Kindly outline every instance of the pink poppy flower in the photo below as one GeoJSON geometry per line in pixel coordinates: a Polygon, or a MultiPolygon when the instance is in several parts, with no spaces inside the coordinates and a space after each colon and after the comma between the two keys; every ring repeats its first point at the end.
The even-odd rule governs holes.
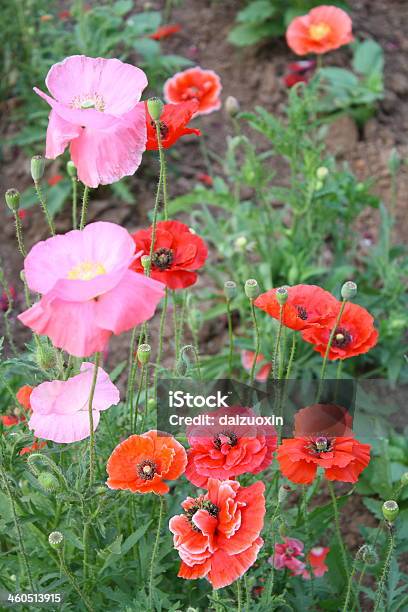
{"type": "Polygon", "coordinates": [[[265,469],[271,464],[274,452],[277,446],[277,433],[273,426],[266,425],[262,426],[250,424],[250,418],[255,419],[256,415],[251,408],[236,407],[222,408],[210,413],[213,424],[187,427],[187,437],[190,447],[188,451],[188,462],[185,475],[195,486],[206,487],[209,478],[229,479],[245,473],[257,474],[265,469]],[[246,417],[249,425],[227,425],[223,423],[238,421],[237,417],[246,417]]]}
{"type": "Polygon", "coordinates": [[[284,542],[275,544],[275,548],[274,555],[267,560],[277,569],[287,569],[291,570],[293,575],[301,575],[305,569],[305,563],[299,559],[304,556],[303,549],[304,549],[304,545],[299,539],[283,537],[284,542]]]}
{"type": "MultiPolygon", "coordinates": [[[[34,388],[31,394],[31,399],[32,414],[28,424],[36,437],[60,443],[71,443],[86,439],[90,434],[90,427],[88,406],[95,365],[84,361],[79,374],[65,381],[56,380],[49,382],[45,382],[34,388]]],[[[102,368],[98,368],[98,372],[92,406],[94,431],[98,425],[101,411],[119,403],[120,399],[119,391],[102,368]]]]}
{"type": "Polygon", "coordinates": [[[138,104],[142,92],[147,85],[146,74],[138,68],[117,59],[91,58],[81,55],[74,55],[52,66],[46,78],[46,84],[52,98],[35,87],[34,91],[46,101],[52,108],[49,118],[46,143],[46,157],[52,159],[62,154],[69,144],[72,159],[77,169],[79,179],[89,187],[96,187],[101,184],[110,184],[134,173],[140,164],[146,141],[146,126],[144,106],[138,104]]]}
{"type": "Polygon", "coordinates": [[[346,12],[339,8],[334,6],[321,5],[312,9],[310,12],[305,15],[294,18],[287,29],[286,38],[289,47],[298,55],[303,55],[311,53],[322,54],[338,48],[349,43],[353,40],[352,29],[352,21],[346,12]]]}
{"type": "MultiPolygon", "coordinates": [[[[255,373],[256,371],[255,379],[260,382],[265,382],[268,378],[272,368],[272,363],[267,361],[263,354],[259,354],[256,361],[255,373]]],[[[253,364],[255,357],[255,352],[247,350],[241,350],[241,361],[243,368],[249,372],[251,372],[253,364]]]]}
{"type": "MultiPolygon", "coordinates": [[[[324,575],[328,570],[328,566],[325,564],[325,560],[331,548],[323,547],[319,546],[311,549],[307,555],[307,559],[310,565],[312,572],[315,577],[320,577],[324,575]]],[[[311,577],[309,571],[305,570],[302,575],[304,579],[310,579],[311,577]]]]}
{"type": "Polygon", "coordinates": [[[133,240],[127,231],[119,225],[107,222],[97,222],[87,225],[83,231],[74,230],[62,235],[58,235],[36,244],[27,255],[24,266],[26,281],[32,291],[42,294],[42,299],[18,316],[19,320],[38,334],[49,336],[55,347],[63,349],[74,356],[87,357],[97,351],[104,351],[112,334],[118,335],[151,318],[158,303],[164,294],[162,283],[128,269],[135,259],[133,240]]]}

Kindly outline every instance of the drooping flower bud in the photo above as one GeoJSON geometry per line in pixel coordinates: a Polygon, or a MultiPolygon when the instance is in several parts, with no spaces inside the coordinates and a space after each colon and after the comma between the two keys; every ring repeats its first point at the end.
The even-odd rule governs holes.
{"type": "Polygon", "coordinates": [[[31,175],[34,181],[34,182],[38,182],[42,177],[44,173],[45,167],[45,160],[43,156],[39,155],[36,155],[31,158],[31,175]]]}
{"type": "Polygon", "coordinates": [[[288,292],[286,288],[287,287],[281,287],[277,289],[276,294],[276,298],[279,304],[282,306],[287,302],[288,298],[288,292]]]}
{"type": "Polygon", "coordinates": [[[233,96],[228,96],[225,101],[224,106],[225,109],[227,113],[230,117],[234,117],[237,116],[240,111],[240,105],[237,99],[233,96]]]}
{"type": "Polygon", "coordinates": [[[41,472],[38,477],[38,481],[40,485],[45,491],[50,492],[54,492],[60,489],[60,484],[56,476],[50,472],[41,472]]]}
{"type": "Polygon", "coordinates": [[[66,167],[68,175],[72,178],[76,178],[77,176],[77,169],[71,159],[69,162],[68,160],[66,167]]]}
{"type": "Polygon", "coordinates": [[[237,286],[235,282],[233,281],[226,281],[224,284],[224,292],[225,296],[228,301],[232,300],[235,297],[237,293],[237,286]]]}
{"type": "Polygon", "coordinates": [[[252,300],[257,298],[260,292],[259,286],[257,281],[254,279],[248,279],[245,283],[244,289],[247,297],[252,300]]]}
{"type": "Polygon", "coordinates": [[[148,274],[150,270],[151,264],[151,260],[149,255],[142,255],[141,258],[141,264],[144,270],[145,274],[148,274]]]}
{"type": "Polygon", "coordinates": [[[287,485],[283,485],[279,487],[278,496],[278,500],[279,504],[282,504],[286,499],[290,493],[292,489],[287,485]]]}
{"type": "Polygon", "coordinates": [[[393,523],[396,519],[399,513],[399,507],[396,501],[392,500],[385,501],[382,507],[382,510],[384,518],[390,523],[393,523]]]}
{"type": "Polygon", "coordinates": [[[50,545],[54,548],[60,548],[63,542],[64,538],[63,534],[62,533],[58,531],[54,531],[49,534],[48,540],[50,545]]]}
{"type": "Polygon", "coordinates": [[[373,566],[377,564],[379,560],[378,555],[373,547],[364,543],[359,549],[356,554],[357,559],[362,560],[366,565],[373,566]]]}
{"type": "Polygon", "coordinates": [[[8,189],[5,194],[5,200],[8,207],[12,212],[14,212],[18,211],[20,203],[21,197],[19,191],[13,188],[12,189],[8,189]]]}
{"type": "Polygon", "coordinates": [[[151,346],[148,344],[140,344],[137,351],[137,356],[141,364],[145,365],[149,362],[151,353],[151,346]]]}
{"type": "Polygon", "coordinates": [[[153,97],[148,99],[147,104],[147,108],[149,113],[151,117],[154,121],[159,121],[163,111],[164,105],[162,101],[158,98],[157,97],[153,97]]]}
{"type": "Polygon", "coordinates": [[[356,296],[357,292],[357,284],[352,281],[348,281],[343,284],[343,285],[341,289],[341,295],[344,300],[350,300],[354,298],[356,296]]]}
{"type": "Polygon", "coordinates": [[[329,172],[328,168],[324,166],[322,166],[318,168],[316,172],[316,178],[321,181],[325,181],[323,180],[328,176],[329,172]]]}

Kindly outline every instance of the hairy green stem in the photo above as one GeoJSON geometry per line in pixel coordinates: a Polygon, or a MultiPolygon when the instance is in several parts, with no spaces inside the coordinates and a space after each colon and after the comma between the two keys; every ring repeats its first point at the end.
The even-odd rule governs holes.
{"type": "Polygon", "coordinates": [[[155,562],[160,539],[160,535],[163,515],[164,507],[164,496],[160,496],[160,502],[158,523],[157,527],[156,536],[153,548],[150,566],[149,579],[149,593],[148,591],[149,612],[153,609],[152,602],[153,604],[153,582],[154,578],[155,562]]]}
{"type": "Polygon", "coordinates": [[[346,552],[342,538],[341,533],[339,519],[339,513],[336,496],[333,484],[331,481],[327,481],[328,487],[332,501],[333,511],[334,517],[335,531],[339,546],[341,554],[343,564],[346,576],[348,576],[349,572],[349,568],[348,563],[346,552]]]}
{"type": "Polygon", "coordinates": [[[250,384],[252,385],[254,381],[255,373],[255,369],[260,350],[260,337],[253,300],[249,299],[250,303],[251,318],[253,323],[255,336],[255,352],[254,359],[251,370],[250,375],[250,384]]]}
{"type": "Polygon", "coordinates": [[[389,543],[386,557],[377,588],[375,603],[373,612],[383,609],[383,605],[382,596],[385,583],[391,562],[395,544],[393,526],[389,526],[389,543]]]}
{"type": "Polygon", "coordinates": [[[292,343],[286,373],[286,380],[290,379],[290,376],[293,364],[296,348],[296,342],[297,338],[296,333],[292,333],[292,343]]]}
{"type": "Polygon", "coordinates": [[[325,353],[322,365],[318,390],[317,401],[318,402],[320,398],[323,387],[323,381],[324,381],[328,358],[334,337],[342,316],[347,300],[343,299],[341,306],[334,325],[331,331],[325,353]]]}
{"type": "Polygon", "coordinates": [[[23,237],[22,224],[17,212],[14,212],[15,227],[18,246],[20,252],[24,259],[26,257],[27,253],[24,243],[23,237]]]}
{"type": "Polygon", "coordinates": [[[82,601],[84,605],[89,612],[94,612],[92,605],[88,599],[85,595],[81,590],[73,574],[71,573],[66,564],[61,551],[57,550],[60,566],[74,590],[75,590],[82,601]]]}
{"type": "Polygon", "coordinates": [[[351,571],[348,577],[347,588],[346,595],[343,608],[343,612],[349,612],[349,603],[352,590],[353,581],[356,570],[356,559],[355,557],[351,571]]]}
{"type": "Polygon", "coordinates": [[[168,289],[166,286],[165,290],[165,294],[160,320],[158,349],[156,362],[156,366],[154,374],[154,391],[155,397],[157,392],[157,384],[159,372],[163,351],[164,330],[167,312],[168,302],[168,289]]]}
{"type": "Polygon", "coordinates": [[[42,208],[48,224],[49,226],[50,231],[53,236],[55,235],[55,230],[53,222],[50,214],[48,208],[47,203],[42,191],[41,186],[39,181],[34,181],[35,189],[42,208]]]}
{"type": "Polygon", "coordinates": [[[95,460],[95,441],[94,432],[93,409],[93,402],[95,391],[97,379],[100,358],[100,354],[98,351],[95,356],[94,370],[88,404],[88,408],[90,429],[89,450],[90,459],[89,466],[89,486],[91,487],[94,482],[95,460]]]}
{"type": "Polygon", "coordinates": [[[282,359],[282,355],[280,352],[280,343],[283,323],[284,305],[280,304],[279,324],[277,336],[275,346],[273,358],[273,366],[272,364],[273,371],[273,376],[275,380],[279,380],[280,373],[279,375],[280,365],[278,368],[278,353],[279,355],[279,359],[282,359]]]}
{"type": "Polygon", "coordinates": [[[74,176],[71,180],[72,184],[72,221],[73,229],[77,229],[77,195],[78,189],[77,180],[74,176]]]}
{"type": "Polygon", "coordinates": [[[241,588],[240,579],[238,579],[236,583],[237,597],[237,609],[236,607],[237,612],[241,612],[242,610],[242,603],[241,588]]]}
{"type": "Polygon", "coordinates": [[[229,377],[232,378],[232,370],[234,341],[233,336],[232,320],[231,303],[231,299],[226,299],[227,313],[228,326],[229,346],[229,356],[228,360],[229,366],[229,377]]]}
{"type": "Polygon", "coordinates": [[[82,230],[84,229],[86,223],[88,206],[89,202],[90,193],[90,189],[89,187],[85,185],[83,193],[82,204],[81,210],[80,225],[79,229],[82,230]]]}

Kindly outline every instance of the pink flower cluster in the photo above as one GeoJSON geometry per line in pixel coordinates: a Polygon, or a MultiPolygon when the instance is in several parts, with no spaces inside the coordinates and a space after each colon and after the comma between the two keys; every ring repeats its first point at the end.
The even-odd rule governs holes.
{"type": "Polygon", "coordinates": [[[306,557],[307,563],[302,559],[304,558],[304,543],[295,538],[290,538],[284,537],[282,543],[276,543],[275,548],[274,555],[267,560],[277,569],[289,569],[294,576],[301,576],[305,579],[310,579],[311,575],[307,568],[308,563],[312,572],[315,577],[321,577],[329,569],[325,563],[326,557],[330,549],[327,547],[315,547],[310,550],[306,557]]]}

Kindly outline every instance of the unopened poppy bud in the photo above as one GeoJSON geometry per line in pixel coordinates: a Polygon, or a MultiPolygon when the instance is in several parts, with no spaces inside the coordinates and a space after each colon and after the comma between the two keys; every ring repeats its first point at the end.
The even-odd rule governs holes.
{"type": "Polygon", "coordinates": [[[281,485],[278,492],[278,502],[281,504],[285,501],[291,491],[291,488],[287,485],[281,485]]]}
{"type": "Polygon", "coordinates": [[[378,556],[374,548],[370,545],[364,544],[359,549],[357,552],[356,557],[361,560],[366,564],[370,566],[373,566],[377,564],[379,560],[378,556]]]}
{"type": "Polygon", "coordinates": [[[390,523],[393,523],[397,517],[399,513],[399,507],[396,501],[392,500],[385,501],[382,507],[382,510],[384,518],[390,523]]]}
{"type": "Polygon", "coordinates": [[[329,173],[328,167],[322,166],[318,168],[316,172],[316,178],[321,181],[325,181],[324,180],[327,176],[329,173]]]}
{"type": "Polygon", "coordinates": [[[147,404],[148,409],[150,410],[154,410],[156,408],[157,404],[156,400],[153,398],[149,398],[147,404]]]}
{"type": "Polygon", "coordinates": [[[77,170],[73,162],[71,160],[67,162],[66,168],[68,175],[72,178],[76,178],[77,176],[77,170]]]}
{"type": "Polygon", "coordinates": [[[39,155],[36,155],[31,158],[31,175],[34,181],[34,182],[38,182],[42,177],[44,173],[45,167],[45,160],[43,156],[39,155]]]}
{"type": "Polygon", "coordinates": [[[20,203],[21,197],[19,191],[15,189],[10,189],[6,191],[5,196],[5,200],[7,205],[10,210],[14,212],[18,211],[20,203]]]}
{"type": "Polygon", "coordinates": [[[54,548],[60,548],[63,542],[64,538],[63,534],[62,533],[58,531],[53,531],[55,532],[50,533],[48,539],[50,545],[54,548]]]}
{"type": "Polygon", "coordinates": [[[149,113],[151,117],[154,121],[159,121],[163,111],[164,105],[162,101],[158,98],[157,97],[153,97],[148,99],[147,104],[147,108],[149,113]]]}
{"type": "Polygon", "coordinates": [[[232,300],[235,297],[237,293],[237,286],[235,282],[233,281],[226,281],[224,284],[224,292],[225,296],[228,301],[232,300]]]}
{"type": "Polygon", "coordinates": [[[56,365],[56,354],[54,348],[45,344],[39,344],[39,345],[36,351],[36,359],[37,363],[42,369],[47,370],[54,368],[56,365]]]}
{"type": "Polygon", "coordinates": [[[401,476],[400,483],[401,481],[401,486],[404,487],[408,485],[408,472],[406,472],[401,476]]]}
{"type": "Polygon", "coordinates": [[[277,289],[276,294],[276,298],[279,304],[282,306],[287,302],[288,298],[288,292],[286,288],[285,287],[281,287],[277,289]]]}
{"type": "Polygon", "coordinates": [[[40,485],[44,490],[48,492],[52,492],[56,491],[60,488],[60,484],[56,476],[50,472],[41,472],[38,477],[38,481],[40,485]]]}
{"type": "Polygon", "coordinates": [[[244,236],[240,236],[235,240],[234,244],[236,249],[241,251],[244,250],[248,243],[248,241],[246,237],[244,236]]]}
{"type": "Polygon", "coordinates": [[[248,298],[252,300],[257,298],[260,292],[259,286],[257,281],[254,279],[248,279],[245,283],[244,290],[245,288],[245,293],[248,298]]]}
{"type": "Polygon", "coordinates": [[[233,96],[228,96],[225,101],[225,102],[224,106],[227,113],[230,117],[235,117],[240,111],[240,105],[237,99],[233,96]]]}
{"type": "Polygon", "coordinates": [[[150,358],[151,350],[151,346],[148,344],[142,344],[138,347],[137,354],[138,358],[141,364],[146,364],[149,362],[150,358]]]}
{"type": "Polygon", "coordinates": [[[317,180],[315,184],[315,191],[319,191],[323,188],[324,184],[321,180],[317,180]]]}
{"type": "Polygon", "coordinates": [[[101,495],[107,493],[107,487],[102,485],[96,487],[95,492],[97,495],[101,495]]]}
{"type": "Polygon", "coordinates": [[[141,264],[145,272],[146,273],[148,273],[150,271],[151,263],[150,256],[148,255],[143,255],[141,258],[141,264]]]}
{"type": "Polygon", "coordinates": [[[348,281],[343,284],[343,285],[341,289],[341,295],[344,300],[350,300],[354,298],[356,296],[357,292],[357,284],[352,281],[348,281]]]}

